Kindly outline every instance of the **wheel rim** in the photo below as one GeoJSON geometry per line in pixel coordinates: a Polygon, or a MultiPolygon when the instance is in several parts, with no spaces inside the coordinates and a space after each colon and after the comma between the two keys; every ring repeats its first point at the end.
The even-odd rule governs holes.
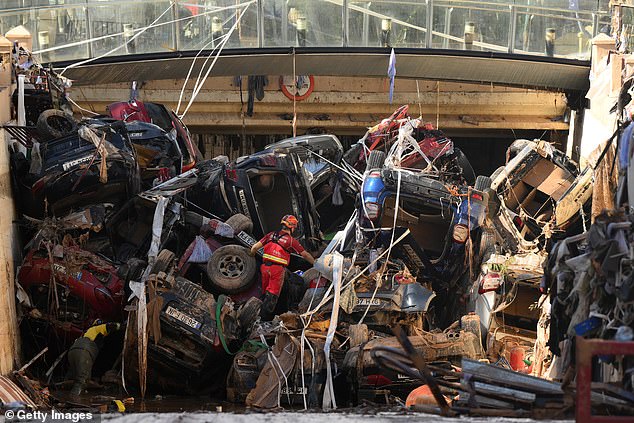
{"type": "Polygon", "coordinates": [[[233,255],[227,255],[220,260],[219,265],[219,270],[221,274],[225,277],[232,278],[237,278],[241,276],[244,272],[245,266],[245,262],[239,256],[233,255]]]}

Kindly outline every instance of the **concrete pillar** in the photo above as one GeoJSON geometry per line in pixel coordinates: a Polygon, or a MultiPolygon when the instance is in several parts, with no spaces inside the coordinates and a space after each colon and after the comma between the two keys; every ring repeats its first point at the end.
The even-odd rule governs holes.
{"type": "MultiPolygon", "coordinates": [[[[3,266],[0,270],[0,374],[6,375],[13,370],[18,361],[19,353],[14,280],[15,260],[18,256],[19,250],[17,243],[17,231],[14,226],[15,214],[14,202],[12,197],[10,172],[7,134],[5,130],[0,130],[0,157],[0,209],[4,211],[0,215],[0,262],[3,266]]],[[[0,81],[9,81],[8,85],[0,86],[0,123],[7,123],[10,119],[11,67],[3,65],[0,69],[0,81]]],[[[0,50],[2,57],[9,53],[11,46],[0,38],[0,45],[4,44],[0,50]]]]}
{"type": "Polygon", "coordinates": [[[307,29],[307,20],[304,14],[301,13],[297,16],[296,23],[297,45],[300,47],[306,47],[307,29]]]}
{"type": "Polygon", "coordinates": [[[32,36],[28,30],[24,26],[20,25],[20,26],[13,28],[6,33],[4,36],[12,42],[17,42],[19,46],[29,51],[32,51],[32,36]]]}
{"type": "Polygon", "coordinates": [[[551,57],[553,57],[555,52],[556,30],[555,28],[547,28],[545,32],[545,52],[546,56],[551,57]]]}
{"type": "Polygon", "coordinates": [[[386,18],[381,20],[381,38],[380,42],[382,47],[391,47],[391,41],[392,23],[392,19],[386,18]]]}
{"type": "Polygon", "coordinates": [[[11,41],[4,37],[0,35],[0,87],[8,87],[11,83],[12,74],[11,69],[11,52],[13,44],[11,41]]]}
{"type": "Polygon", "coordinates": [[[464,49],[467,50],[471,50],[473,49],[473,45],[475,38],[475,23],[473,22],[465,22],[464,33],[464,49]]]}
{"type": "Polygon", "coordinates": [[[592,48],[591,67],[593,71],[597,71],[599,68],[599,64],[609,53],[611,51],[615,50],[615,40],[612,38],[605,34],[601,33],[592,39],[592,48]]]}

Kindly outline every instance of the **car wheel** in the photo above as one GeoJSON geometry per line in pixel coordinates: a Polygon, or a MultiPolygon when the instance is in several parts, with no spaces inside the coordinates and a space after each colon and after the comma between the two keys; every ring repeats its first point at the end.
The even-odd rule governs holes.
{"type": "Polygon", "coordinates": [[[225,223],[230,226],[236,234],[242,231],[250,233],[253,229],[253,223],[250,218],[249,218],[243,214],[235,214],[228,218],[225,223]]]}
{"type": "Polygon", "coordinates": [[[47,140],[59,138],[72,133],[77,130],[77,124],[75,120],[60,110],[54,109],[50,109],[41,113],[37,121],[37,129],[41,136],[47,140]]]}
{"type": "Polygon", "coordinates": [[[175,262],[175,254],[171,251],[166,249],[162,249],[159,253],[154,264],[151,269],[151,274],[157,274],[161,272],[169,273],[173,269],[175,262]]]}
{"type": "Polygon", "coordinates": [[[380,169],[383,167],[386,157],[386,153],[382,151],[378,150],[374,150],[370,152],[370,153],[367,159],[367,170],[380,169]]]}
{"type": "Polygon", "coordinates": [[[474,188],[479,191],[485,191],[486,189],[491,187],[491,185],[492,181],[490,177],[481,175],[477,177],[475,181],[474,188]]]}
{"type": "Polygon", "coordinates": [[[252,297],[245,303],[240,307],[237,313],[237,318],[241,329],[246,332],[259,316],[262,302],[259,298],[252,297]]]}
{"type": "Polygon", "coordinates": [[[207,274],[213,287],[224,293],[231,294],[242,292],[250,285],[256,273],[256,262],[255,258],[249,255],[246,248],[238,245],[226,245],[215,250],[207,264],[207,274]]]}
{"type": "Polygon", "coordinates": [[[496,235],[493,229],[487,227],[483,227],[482,230],[479,247],[478,245],[477,262],[473,264],[475,265],[473,270],[479,273],[483,262],[487,260],[491,254],[495,252],[496,235]]]}

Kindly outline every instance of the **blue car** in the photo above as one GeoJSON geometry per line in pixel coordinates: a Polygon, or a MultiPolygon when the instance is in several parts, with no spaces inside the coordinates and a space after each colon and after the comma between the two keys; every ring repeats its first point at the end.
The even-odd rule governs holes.
{"type": "Polygon", "coordinates": [[[361,188],[358,215],[366,243],[371,248],[387,248],[391,239],[392,226],[403,232],[405,227],[411,231],[411,238],[395,249],[395,259],[402,260],[418,282],[430,284],[436,294],[437,324],[444,326],[451,324],[460,314],[460,307],[471,284],[470,269],[479,269],[479,259],[482,243],[487,242],[482,235],[482,228],[486,215],[487,196],[484,192],[490,184],[490,178],[478,176],[474,188],[467,185],[454,185],[436,175],[384,167],[378,167],[367,172],[361,188]],[[399,198],[398,216],[394,225],[397,193],[399,198]],[[400,191],[398,187],[398,172],[401,172],[400,191]]]}

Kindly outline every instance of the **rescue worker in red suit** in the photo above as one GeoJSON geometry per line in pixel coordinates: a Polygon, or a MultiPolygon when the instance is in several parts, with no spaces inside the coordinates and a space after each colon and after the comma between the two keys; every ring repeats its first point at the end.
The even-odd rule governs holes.
{"type": "Polygon", "coordinates": [[[261,309],[260,316],[263,321],[271,320],[274,315],[274,311],[283,285],[285,274],[285,269],[288,265],[290,261],[291,253],[295,253],[300,255],[312,265],[314,263],[314,259],[292,235],[298,225],[298,221],[296,217],[291,215],[285,215],[281,221],[282,226],[280,230],[271,232],[267,234],[258,242],[251,247],[250,254],[254,256],[260,248],[264,247],[263,262],[261,266],[261,273],[263,297],[263,303],[261,309]]]}

